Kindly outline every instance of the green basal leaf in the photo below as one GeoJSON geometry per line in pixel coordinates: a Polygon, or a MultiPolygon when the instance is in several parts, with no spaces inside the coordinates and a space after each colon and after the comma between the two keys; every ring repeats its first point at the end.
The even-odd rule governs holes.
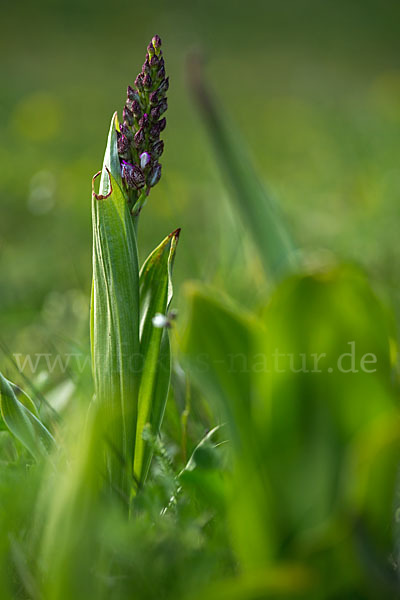
{"type": "Polygon", "coordinates": [[[50,450],[55,444],[54,438],[38,418],[36,409],[33,403],[26,394],[21,393],[21,401],[17,399],[14,389],[20,389],[10,383],[0,372],[0,408],[1,416],[8,430],[23,444],[37,461],[50,450]]]}
{"type": "Polygon", "coordinates": [[[100,184],[99,194],[93,193],[92,210],[93,234],[93,273],[91,323],[92,366],[94,376],[97,408],[100,412],[104,430],[106,467],[111,484],[128,497],[132,486],[132,472],[138,388],[140,374],[139,355],[139,274],[136,235],[126,199],[120,185],[121,181],[115,128],[116,118],[115,114],[111,125],[100,184]]]}
{"type": "Polygon", "coordinates": [[[150,423],[153,434],[158,434],[164,412],[169,387],[170,375],[170,353],[168,333],[165,328],[153,326],[153,319],[156,314],[166,315],[172,298],[171,272],[179,235],[179,229],[164,239],[162,243],[153,251],[145,262],[140,273],[140,349],[143,368],[141,378],[139,395],[134,466],[135,479],[141,484],[145,481],[151,458],[151,450],[142,437],[143,429],[146,423],[150,423]]]}

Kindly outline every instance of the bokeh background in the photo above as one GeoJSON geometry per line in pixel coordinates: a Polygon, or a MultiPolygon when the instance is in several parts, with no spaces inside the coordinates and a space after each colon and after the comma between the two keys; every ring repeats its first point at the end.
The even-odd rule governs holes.
{"type": "Polygon", "coordinates": [[[248,244],[247,235],[232,210],[208,140],[188,90],[185,72],[188,53],[196,49],[206,57],[208,78],[224,110],[250,150],[258,172],[280,204],[306,261],[352,260],[365,267],[379,292],[397,311],[400,304],[398,223],[400,215],[400,38],[398,31],[400,4],[394,0],[265,0],[229,1],[203,0],[154,2],[67,0],[10,3],[3,0],[1,8],[0,65],[0,338],[2,345],[0,368],[13,369],[6,355],[76,350],[85,353],[88,347],[88,314],[91,272],[91,229],[90,214],[91,176],[100,169],[111,115],[123,106],[126,86],[133,81],[142,64],[147,43],[155,32],[161,36],[171,82],[162,181],[154,190],[142,218],[140,236],[141,258],[175,227],[183,227],[175,271],[176,305],[180,304],[179,288],[187,278],[211,282],[249,305],[258,299],[245,297],[248,280],[258,281],[259,267],[248,244]]]}

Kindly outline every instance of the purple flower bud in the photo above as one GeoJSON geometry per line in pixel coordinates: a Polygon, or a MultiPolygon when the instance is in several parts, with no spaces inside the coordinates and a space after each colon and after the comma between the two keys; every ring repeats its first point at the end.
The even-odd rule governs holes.
{"type": "Polygon", "coordinates": [[[124,156],[129,152],[130,148],[130,143],[127,137],[122,134],[119,132],[117,132],[117,145],[118,153],[120,156],[124,156]]]}
{"type": "Polygon", "coordinates": [[[155,49],[157,49],[161,48],[162,42],[161,43],[161,38],[157,35],[155,35],[152,39],[152,44],[155,49]]]}
{"type": "Polygon", "coordinates": [[[143,89],[143,80],[141,72],[136,78],[135,81],[135,85],[138,91],[142,91],[143,89]]]}
{"type": "Polygon", "coordinates": [[[134,125],[133,124],[133,114],[126,105],[125,107],[124,105],[123,112],[123,119],[126,124],[130,126],[134,125]]]}
{"type": "Polygon", "coordinates": [[[150,58],[154,55],[154,48],[152,42],[150,42],[147,48],[148,56],[149,54],[150,58]]]}
{"type": "Polygon", "coordinates": [[[144,113],[139,122],[139,126],[143,128],[146,128],[148,124],[149,120],[148,114],[146,113],[144,113]]]}
{"type": "Polygon", "coordinates": [[[138,92],[128,85],[127,92],[127,99],[132,102],[136,101],[139,102],[140,98],[138,92]]]}
{"type": "Polygon", "coordinates": [[[129,141],[132,141],[133,139],[133,134],[131,130],[126,124],[125,122],[124,122],[120,124],[120,130],[121,134],[126,137],[129,141]]]}
{"type": "Polygon", "coordinates": [[[144,128],[140,128],[137,132],[134,137],[134,141],[137,148],[140,149],[143,145],[145,141],[145,137],[143,129],[144,128]]]}
{"type": "Polygon", "coordinates": [[[160,115],[159,106],[157,106],[151,109],[150,116],[152,121],[155,122],[159,119],[160,115]]]}
{"type": "Polygon", "coordinates": [[[164,65],[162,65],[159,70],[157,74],[157,79],[159,80],[163,80],[165,77],[165,69],[164,65]]]}
{"type": "Polygon", "coordinates": [[[163,80],[157,90],[157,92],[161,97],[169,88],[169,77],[167,77],[167,78],[163,80]]]}
{"type": "Polygon", "coordinates": [[[126,183],[128,187],[134,189],[138,189],[142,188],[145,184],[145,180],[144,175],[141,169],[137,165],[127,162],[123,160],[121,167],[121,174],[126,183]]]}
{"type": "Polygon", "coordinates": [[[151,110],[151,118],[153,121],[157,121],[160,117],[167,109],[167,101],[164,97],[161,101],[156,107],[151,110]]]}
{"type": "Polygon", "coordinates": [[[158,101],[158,90],[155,91],[150,93],[149,97],[149,101],[152,106],[157,105],[158,101]]]}
{"type": "Polygon", "coordinates": [[[135,101],[132,102],[132,110],[133,114],[136,118],[140,118],[141,114],[141,107],[139,102],[135,100],[135,101]]]}
{"type": "Polygon", "coordinates": [[[159,121],[156,122],[150,130],[150,137],[152,140],[156,140],[160,134],[165,128],[166,124],[166,120],[165,117],[159,121]]]}
{"type": "Polygon", "coordinates": [[[144,89],[149,90],[147,89],[151,89],[152,84],[152,80],[149,74],[147,73],[143,78],[142,80],[144,89]]]}
{"type": "Polygon", "coordinates": [[[164,141],[160,140],[158,140],[152,145],[151,152],[153,158],[157,160],[162,154],[164,149],[164,141]]]}
{"type": "Polygon", "coordinates": [[[159,66],[159,60],[157,56],[155,55],[154,54],[151,58],[149,63],[151,68],[155,68],[155,67],[159,66]]]}
{"type": "Polygon", "coordinates": [[[143,152],[140,156],[140,165],[142,170],[144,170],[151,162],[151,157],[149,153],[147,152],[143,152]]]}
{"type": "Polygon", "coordinates": [[[158,125],[158,123],[157,123],[151,127],[149,134],[150,139],[154,141],[156,141],[159,137],[160,133],[158,125]]]}
{"type": "Polygon", "coordinates": [[[165,129],[166,125],[166,119],[164,116],[158,123],[159,131],[161,132],[165,129]]]}
{"type": "Polygon", "coordinates": [[[161,177],[161,165],[157,162],[153,167],[150,173],[148,181],[148,185],[151,187],[155,186],[159,181],[161,177]]]}
{"type": "Polygon", "coordinates": [[[146,57],[146,59],[142,66],[142,73],[145,77],[145,75],[150,73],[150,65],[148,60],[146,57]]]}

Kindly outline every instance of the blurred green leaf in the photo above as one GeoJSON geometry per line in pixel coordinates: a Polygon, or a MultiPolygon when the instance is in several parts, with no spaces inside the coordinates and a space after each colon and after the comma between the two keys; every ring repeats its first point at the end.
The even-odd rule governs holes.
{"type": "Polygon", "coordinates": [[[35,408],[31,400],[25,394],[21,394],[21,399],[24,402],[18,400],[14,392],[15,387],[0,373],[0,412],[3,420],[8,429],[23,445],[32,455],[37,460],[48,453],[55,445],[55,441],[53,437],[39,419],[35,408]],[[33,408],[33,412],[29,409],[33,408]]]}
{"type": "Polygon", "coordinates": [[[209,398],[217,402],[220,412],[220,418],[227,422],[229,437],[233,446],[234,474],[231,485],[228,489],[229,499],[227,503],[230,512],[233,543],[242,567],[251,570],[269,563],[274,550],[272,521],[274,517],[269,508],[269,484],[267,474],[259,468],[263,461],[252,420],[253,393],[251,375],[245,363],[253,351],[257,320],[232,307],[230,302],[222,302],[213,292],[192,284],[186,288],[190,304],[190,317],[183,345],[183,349],[190,371],[209,398]]]}

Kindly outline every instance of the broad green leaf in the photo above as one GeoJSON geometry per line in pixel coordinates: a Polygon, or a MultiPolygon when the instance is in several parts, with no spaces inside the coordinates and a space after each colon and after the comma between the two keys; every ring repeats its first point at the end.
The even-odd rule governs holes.
{"type": "Polygon", "coordinates": [[[20,395],[24,399],[24,403],[18,400],[14,392],[15,387],[0,373],[0,408],[1,416],[9,431],[23,444],[37,461],[44,455],[55,445],[55,441],[51,434],[41,422],[37,416],[36,410],[32,405],[32,401],[27,400],[28,397],[24,394],[20,395]],[[27,406],[33,407],[33,413],[27,406]]]}
{"type": "Polygon", "coordinates": [[[191,373],[210,400],[214,400],[228,429],[228,436],[232,444],[234,469],[229,498],[227,503],[231,519],[230,523],[234,546],[243,569],[252,569],[263,566],[270,561],[274,550],[273,516],[269,509],[271,492],[267,475],[262,468],[263,460],[252,419],[254,396],[250,371],[248,367],[248,358],[252,355],[255,344],[255,333],[259,324],[255,319],[242,314],[211,292],[193,284],[187,288],[190,302],[190,318],[183,344],[183,351],[191,373]]]}
{"type": "Polygon", "coordinates": [[[254,426],[262,445],[265,465],[273,482],[275,503],[274,508],[282,537],[302,536],[325,525],[344,506],[353,514],[361,515],[375,540],[389,554],[391,545],[390,533],[400,445],[396,431],[400,415],[397,404],[390,354],[391,329],[385,312],[364,274],[353,267],[343,266],[319,273],[293,276],[278,287],[265,311],[264,320],[267,335],[259,335],[252,369],[255,387],[262,401],[255,405],[254,426]],[[297,490],[296,501],[293,501],[293,490],[297,490]]]}
{"type": "Polygon", "coordinates": [[[92,365],[95,384],[96,404],[102,415],[106,448],[105,455],[108,474],[112,485],[118,488],[125,496],[129,496],[132,483],[132,471],[139,376],[139,275],[136,237],[128,205],[121,187],[116,142],[115,124],[116,118],[114,114],[111,125],[100,184],[99,194],[93,193],[92,208],[93,236],[93,272],[91,324],[92,365]]]}
{"type": "Polygon", "coordinates": [[[216,159],[224,174],[232,194],[232,199],[236,201],[236,208],[245,226],[251,234],[255,245],[258,250],[266,272],[272,278],[278,280],[289,272],[296,270],[297,266],[297,260],[295,256],[295,246],[290,235],[283,216],[276,202],[258,179],[244,143],[239,137],[237,130],[233,124],[226,119],[226,111],[222,111],[209,93],[207,84],[204,80],[199,65],[193,65],[191,76],[194,91],[197,102],[215,150],[216,159]]]}
{"type": "Polygon", "coordinates": [[[172,297],[172,290],[171,273],[177,244],[179,236],[179,229],[165,238],[161,244],[152,252],[143,265],[140,274],[140,346],[142,365],[142,372],[139,392],[137,426],[134,465],[134,473],[136,479],[141,485],[146,478],[151,458],[151,450],[148,444],[143,440],[142,434],[145,423],[150,423],[153,434],[158,434],[164,412],[169,387],[170,375],[170,353],[168,333],[165,328],[154,326],[153,319],[157,313],[166,316],[172,297]]]}

